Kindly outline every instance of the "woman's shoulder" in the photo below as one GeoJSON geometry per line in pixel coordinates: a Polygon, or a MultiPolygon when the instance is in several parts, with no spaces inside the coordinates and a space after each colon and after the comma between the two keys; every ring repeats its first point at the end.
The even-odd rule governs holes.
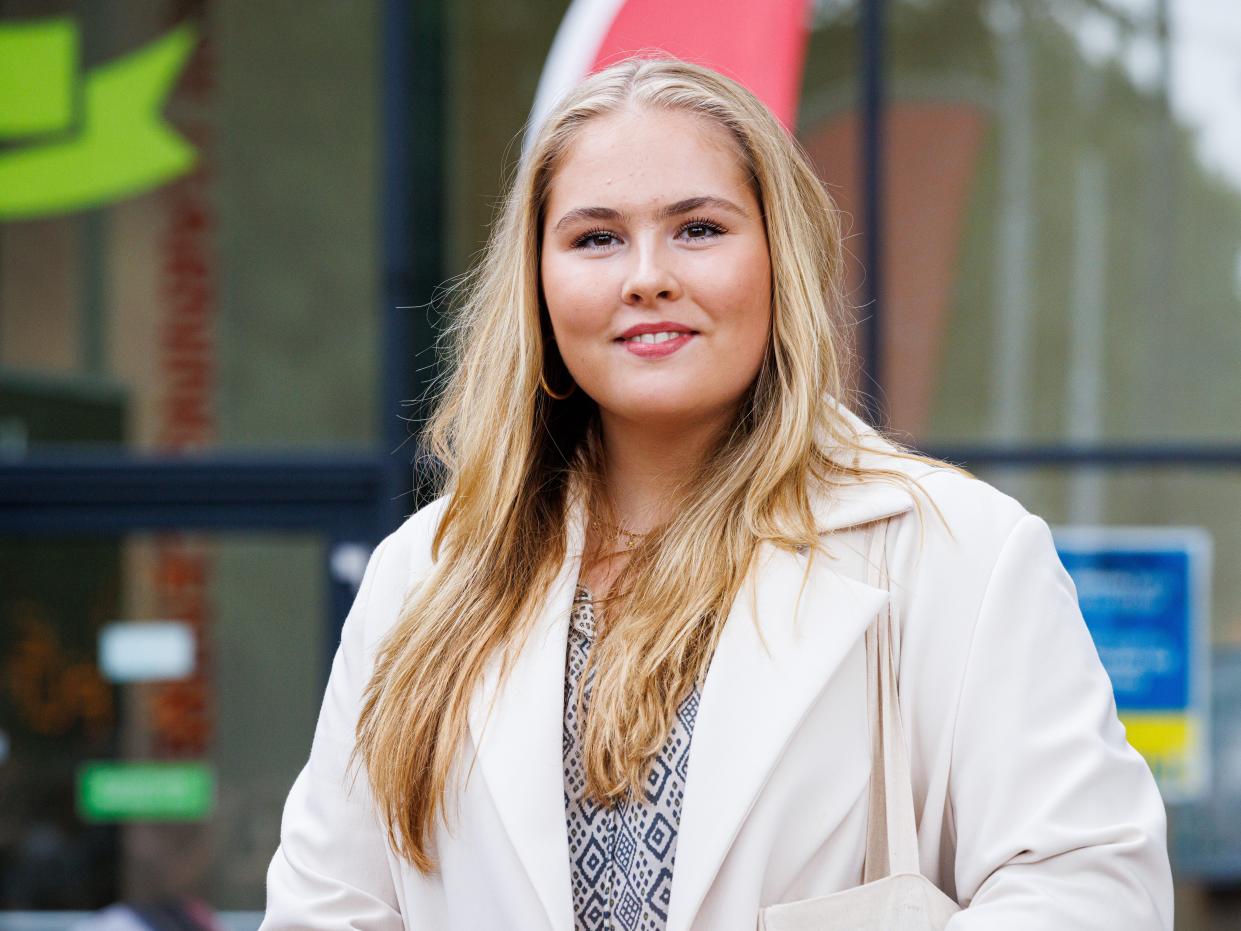
{"type": "Polygon", "coordinates": [[[406,595],[410,589],[432,566],[432,543],[448,498],[441,495],[408,517],[381,541],[371,555],[355,605],[355,611],[361,615],[364,643],[372,650],[397,620],[406,595]]]}
{"type": "Polygon", "coordinates": [[[393,552],[393,561],[410,573],[420,572],[432,564],[432,544],[450,497],[446,494],[435,498],[407,517],[397,529],[391,533],[381,546],[385,546],[393,552]]]}
{"type": "Polygon", "coordinates": [[[829,452],[834,461],[847,468],[848,478],[818,493],[814,505],[822,532],[841,530],[887,517],[901,517],[895,524],[916,528],[920,538],[944,536],[948,542],[984,549],[1004,539],[1029,512],[1016,498],[954,464],[926,456],[883,435],[846,410],[845,419],[853,429],[855,443],[848,449],[829,452]]]}
{"type": "Polygon", "coordinates": [[[908,455],[906,450],[879,438],[871,440],[867,474],[859,485],[877,500],[887,497],[892,501],[885,551],[898,608],[910,616],[911,634],[920,629],[936,638],[944,649],[969,642],[985,598],[1059,602],[1074,593],[1072,584],[1062,566],[1049,524],[1010,494],[956,466],[924,457],[908,455]]]}

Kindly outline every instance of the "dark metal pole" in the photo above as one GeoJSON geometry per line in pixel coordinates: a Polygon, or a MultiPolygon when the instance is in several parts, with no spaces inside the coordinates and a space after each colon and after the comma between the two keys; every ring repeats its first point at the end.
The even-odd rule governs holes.
{"type": "Polygon", "coordinates": [[[416,444],[413,434],[426,414],[422,406],[405,404],[421,397],[434,372],[433,345],[435,324],[429,304],[443,276],[443,166],[440,147],[443,136],[443,0],[384,0],[381,25],[384,62],[381,78],[383,161],[379,208],[383,233],[380,429],[386,472],[383,494],[381,535],[386,534],[417,509],[414,468],[416,444]]]}
{"type": "Polygon", "coordinates": [[[860,55],[861,174],[863,185],[863,230],[864,280],[862,288],[865,346],[862,379],[867,418],[871,424],[882,427],[887,424],[883,400],[882,315],[882,277],[884,149],[884,113],[885,109],[884,60],[885,0],[861,0],[859,29],[860,55]]]}

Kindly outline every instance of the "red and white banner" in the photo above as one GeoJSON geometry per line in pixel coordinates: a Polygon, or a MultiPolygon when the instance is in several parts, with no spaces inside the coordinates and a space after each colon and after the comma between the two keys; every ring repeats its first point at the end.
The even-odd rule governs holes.
{"type": "Polygon", "coordinates": [[[791,129],[795,121],[811,12],[811,0],[577,0],[573,0],[557,33],[539,83],[530,124],[532,133],[563,94],[588,75],[635,53],[660,52],[712,68],[749,88],[791,129]]]}

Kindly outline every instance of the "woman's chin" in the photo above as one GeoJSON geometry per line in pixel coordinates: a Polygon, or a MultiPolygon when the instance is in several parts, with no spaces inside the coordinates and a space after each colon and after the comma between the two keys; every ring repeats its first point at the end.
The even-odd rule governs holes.
{"type": "Polygon", "coordinates": [[[728,406],[713,399],[686,396],[684,392],[677,394],[670,391],[655,392],[651,391],[599,403],[601,412],[605,419],[610,418],[657,432],[664,430],[684,429],[702,425],[706,421],[721,417],[728,406]]]}

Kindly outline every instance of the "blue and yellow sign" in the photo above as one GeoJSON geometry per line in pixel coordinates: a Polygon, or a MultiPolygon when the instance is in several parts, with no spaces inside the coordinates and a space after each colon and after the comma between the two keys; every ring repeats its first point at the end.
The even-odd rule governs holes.
{"type": "Polygon", "coordinates": [[[19,143],[0,150],[0,221],[59,214],[99,206],[159,186],[189,171],[195,163],[195,149],[166,123],[159,112],[196,41],[193,27],[184,25],[141,48],[83,74],[79,74],[79,33],[73,19],[59,19],[0,23],[0,140],[19,143]]]}
{"type": "Polygon", "coordinates": [[[1118,710],[1131,744],[1147,759],[1167,801],[1184,801],[1200,797],[1207,788],[1207,741],[1208,703],[1210,536],[1200,528],[1108,528],[1059,528],[1054,535],[1061,560],[1074,580],[1081,609],[1113,686],[1118,710]]]}

